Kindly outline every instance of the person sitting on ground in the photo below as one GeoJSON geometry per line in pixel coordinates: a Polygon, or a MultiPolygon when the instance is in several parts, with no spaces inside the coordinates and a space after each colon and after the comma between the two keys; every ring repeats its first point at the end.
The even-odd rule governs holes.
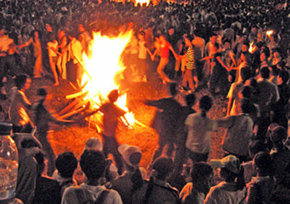
{"type": "Polygon", "coordinates": [[[85,174],[88,180],[84,183],[79,186],[71,186],[65,190],[62,199],[62,204],[79,204],[87,202],[101,203],[106,204],[123,204],[120,195],[114,190],[108,190],[105,186],[101,185],[100,181],[103,180],[104,172],[105,172],[106,164],[105,157],[102,152],[93,150],[85,150],[81,156],[80,161],[80,165],[82,170],[85,174]]]}
{"type": "Polygon", "coordinates": [[[172,160],[165,157],[158,157],[153,163],[152,170],[152,174],[149,181],[144,181],[144,182],[141,188],[134,193],[132,197],[132,203],[137,204],[158,204],[165,203],[176,204],[180,203],[180,198],[179,200],[178,192],[175,188],[171,187],[169,183],[167,183],[167,179],[169,178],[171,173],[173,169],[173,164],[172,160]]]}
{"type": "Polygon", "coordinates": [[[272,161],[269,153],[265,152],[260,152],[255,155],[254,160],[254,164],[256,168],[257,172],[257,176],[252,178],[251,182],[247,184],[247,189],[248,191],[246,200],[248,204],[265,203],[270,203],[271,195],[272,195],[272,191],[274,187],[274,180],[272,174],[272,161]]]}
{"type": "Polygon", "coordinates": [[[41,152],[35,155],[35,157],[38,165],[38,169],[37,173],[38,173],[36,181],[35,195],[32,204],[60,204],[61,202],[61,188],[58,182],[55,180],[49,177],[42,176],[43,171],[44,173],[45,165],[45,159],[44,154],[41,152]]]}
{"type": "Polygon", "coordinates": [[[213,172],[213,171],[212,167],[208,164],[203,162],[198,162],[200,163],[194,163],[192,168],[191,175],[192,182],[190,182],[185,185],[180,193],[181,203],[184,204],[192,204],[190,203],[199,204],[203,204],[206,196],[212,184],[213,172]]]}
{"type": "Polygon", "coordinates": [[[220,168],[220,176],[225,180],[212,187],[207,195],[204,203],[207,204],[224,203],[222,204],[239,203],[244,203],[246,196],[246,188],[243,175],[244,171],[242,167],[238,158],[232,155],[229,155],[220,160],[210,160],[211,166],[220,168]]]}
{"type": "Polygon", "coordinates": [[[75,180],[73,179],[73,175],[78,165],[78,163],[77,159],[72,152],[64,152],[58,156],[55,162],[55,164],[57,171],[54,172],[53,176],[59,184],[61,188],[61,195],[63,195],[64,190],[69,187],[72,186],[76,186],[77,184],[75,180]]]}
{"type": "Polygon", "coordinates": [[[140,148],[136,146],[132,146],[125,144],[123,144],[119,146],[118,150],[122,157],[125,170],[123,174],[117,179],[113,181],[112,182],[112,186],[111,188],[117,191],[120,195],[124,204],[131,204],[132,202],[132,196],[136,190],[137,191],[141,187],[143,183],[143,179],[139,168],[139,164],[141,160],[142,154],[140,148]]]}

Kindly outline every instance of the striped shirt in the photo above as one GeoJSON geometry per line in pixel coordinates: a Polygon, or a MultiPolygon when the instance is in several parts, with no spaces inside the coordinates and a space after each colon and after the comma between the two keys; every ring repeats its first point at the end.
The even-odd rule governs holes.
{"type": "Polygon", "coordinates": [[[188,47],[188,49],[186,53],[186,58],[187,62],[186,65],[187,69],[195,69],[195,65],[194,52],[193,47],[188,47]]]}

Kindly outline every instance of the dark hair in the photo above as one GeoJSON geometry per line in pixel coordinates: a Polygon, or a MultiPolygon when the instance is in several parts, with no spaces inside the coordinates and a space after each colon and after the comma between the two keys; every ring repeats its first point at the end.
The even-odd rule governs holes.
{"type": "Polygon", "coordinates": [[[226,168],[221,168],[221,174],[227,182],[231,182],[236,180],[236,190],[242,190],[245,186],[244,174],[244,170],[243,166],[240,166],[240,170],[238,174],[236,174],[232,172],[226,168]]]}
{"type": "Polygon", "coordinates": [[[169,87],[170,94],[173,96],[175,96],[177,93],[177,87],[178,87],[177,83],[171,83],[169,87]]]}
{"type": "Polygon", "coordinates": [[[186,105],[189,106],[193,106],[194,105],[196,101],[196,97],[195,94],[191,93],[192,94],[187,94],[185,97],[186,105]]]}
{"type": "Polygon", "coordinates": [[[264,143],[260,140],[254,140],[252,141],[251,141],[248,147],[249,149],[250,154],[253,155],[257,154],[258,152],[263,151],[263,152],[268,151],[266,146],[265,143],[264,143]]]}
{"type": "Polygon", "coordinates": [[[244,84],[248,79],[252,78],[251,77],[251,72],[249,68],[247,67],[245,67],[241,69],[241,77],[243,81],[244,84]]]}
{"type": "Polygon", "coordinates": [[[262,176],[269,175],[267,176],[271,176],[273,171],[272,166],[272,160],[270,154],[267,152],[258,152],[254,157],[254,163],[257,168],[258,168],[258,172],[262,174],[262,176]]]}
{"type": "Polygon", "coordinates": [[[64,178],[70,178],[72,177],[74,172],[77,167],[78,162],[76,158],[72,152],[65,152],[61,154],[57,157],[57,158],[55,162],[56,169],[57,169],[60,175],[64,178]]]}
{"type": "Polygon", "coordinates": [[[285,84],[288,82],[289,78],[289,73],[287,71],[283,70],[282,69],[279,73],[279,76],[282,80],[284,85],[285,84]]]}
{"type": "Polygon", "coordinates": [[[241,108],[243,113],[247,113],[249,114],[253,113],[257,113],[257,109],[253,103],[247,100],[242,100],[241,108]]]}
{"type": "Polygon", "coordinates": [[[29,148],[38,147],[38,144],[32,139],[24,139],[21,143],[21,147],[24,148],[29,148]]]}
{"type": "Polygon", "coordinates": [[[211,175],[212,173],[213,175],[213,170],[211,166],[208,164],[204,162],[197,162],[199,163],[194,163],[192,168],[191,175],[192,181],[195,182],[199,179],[204,179],[202,178],[207,177],[211,175]]]}
{"type": "MultiPolygon", "coordinates": [[[[160,157],[154,160],[153,165],[152,169],[156,170],[157,174],[156,178],[163,180],[169,175],[169,173],[173,171],[173,162],[171,159],[164,157],[160,157]]],[[[154,180],[153,176],[151,176],[145,193],[142,202],[142,204],[144,204],[148,203],[149,198],[153,190],[154,184],[154,180]]]]}
{"type": "Polygon", "coordinates": [[[106,163],[105,158],[102,152],[93,150],[85,150],[81,156],[80,161],[80,165],[82,170],[85,174],[88,179],[97,179],[103,176],[106,167],[106,163]]]}
{"type": "Polygon", "coordinates": [[[252,88],[249,86],[245,86],[242,91],[241,93],[243,97],[244,98],[248,98],[249,100],[252,96],[252,88]]]}
{"type": "Polygon", "coordinates": [[[47,93],[46,89],[42,88],[38,88],[40,89],[37,89],[37,95],[40,96],[46,96],[47,94],[47,93]]]}
{"type": "Polygon", "coordinates": [[[202,117],[205,117],[206,116],[206,112],[208,112],[211,108],[213,104],[212,98],[211,97],[206,95],[207,96],[203,96],[199,101],[199,107],[202,111],[202,117]]]}
{"type": "Polygon", "coordinates": [[[109,93],[108,98],[110,101],[110,102],[114,102],[117,101],[117,100],[119,96],[118,90],[116,89],[113,90],[109,93]]]}
{"type": "Polygon", "coordinates": [[[26,75],[19,75],[15,77],[14,81],[16,86],[19,90],[23,88],[27,80],[28,76],[26,75]]]}
{"type": "Polygon", "coordinates": [[[263,67],[260,72],[261,73],[261,77],[265,79],[268,79],[270,76],[270,71],[268,67],[263,67]]]}

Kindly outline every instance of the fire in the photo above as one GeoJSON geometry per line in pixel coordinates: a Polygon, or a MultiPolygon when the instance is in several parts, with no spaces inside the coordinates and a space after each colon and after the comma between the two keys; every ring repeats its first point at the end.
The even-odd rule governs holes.
{"type": "MultiPolygon", "coordinates": [[[[112,37],[106,36],[101,35],[101,33],[93,33],[93,39],[90,44],[90,48],[91,52],[90,56],[83,55],[84,65],[86,71],[82,79],[82,84],[84,87],[84,92],[88,92],[87,100],[90,100],[96,110],[105,101],[108,94],[114,89],[118,89],[119,85],[118,82],[122,77],[122,71],[126,68],[123,64],[121,59],[121,55],[123,51],[129,42],[133,34],[132,30],[127,32],[122,32],[117,36],[112,37]]],[[[126,94],[122,94],[116,103],[122,109],[128,113],[125,116],[130,125],[133,125],[134,121],[134,117],[132,113],[129,113],[126,104],[127,99],[126,94]]]]}
{"type": "Polygon", "coordinates": [[[269,38],[274,32],[273,30],[268,30],[267,32],[266,30],[266,34],[269,38]]]}
{"type": "Polygon", "coordinates": [[[254,45],[254,42],[251,42],[249,48],[248,52],[249,51],[252,55],[256,50],[256,47],[252,45],[254,45]]]}
{"type": "Polygon", "coordinates": [[[136,2],[136,4],[140,3],[141,5],[146,4],[148,6],[150,2],[150,0],[136,0],[135,4],[136,2]]]}

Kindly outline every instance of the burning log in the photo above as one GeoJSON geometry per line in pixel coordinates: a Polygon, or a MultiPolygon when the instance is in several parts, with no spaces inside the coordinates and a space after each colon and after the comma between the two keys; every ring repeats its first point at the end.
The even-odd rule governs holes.
{"type": "Polygon", "coordinates": [[[76,110],[74,110],[64,115],[60,116],[61,119],[67,119],[80,113],[82,113],[89,109],[90,105],[90,103],[89,101],[86,105],[76,110]]]}
{"type": "MultiPolygon", "coordinates": [[[[59,112],[58,115],[62,115],[68,112],[73,109],[74,109],[74,110],[83,105],[83,101],[84,97],[86,97],[88,93],[89,92],[87,92],[80,94],[79,94],[80,92],[77,93],[72,95],[76,96],[75,97],[71,103],[70,103],[59,112]]],[[[71,96],[70,94],[69,96],[71,96]]],[[[67,96],[66,97],[67,99],[67,96]]]]}

